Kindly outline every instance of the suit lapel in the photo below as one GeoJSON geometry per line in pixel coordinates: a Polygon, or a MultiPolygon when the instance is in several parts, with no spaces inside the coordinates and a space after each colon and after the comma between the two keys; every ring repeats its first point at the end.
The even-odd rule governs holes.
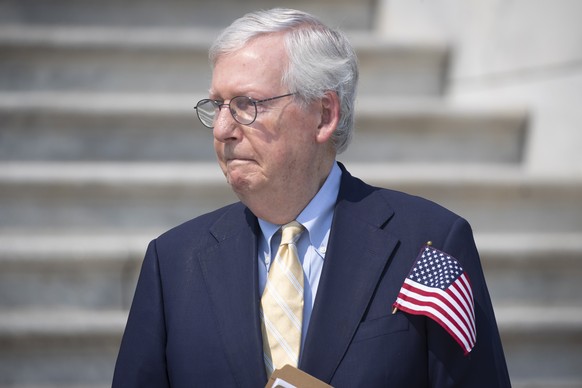
{"type": "Polygon", "coordinates": [[[219,242],[200,254],[199,259],[207,289],[210,297],[228,361],[239,386],[263,386],[267,381],[262,355],[262,342],[260,329],[257,260],[257,238],[258,226],[256,218],[247,209],[234,216],[228,214],[213,225],[211,232],[219,242]]]}
{"type": "Polygon", "coordinates": [[[378,282],[394,250],[398,244],[398,240],[383,228],[394,213],[381,195],[372,188],[353,178],[344,170],[327,252],[309,329],[301,358],[300,368],[324,381],[330,381],[348,347],[373,295],[378,282]]]}

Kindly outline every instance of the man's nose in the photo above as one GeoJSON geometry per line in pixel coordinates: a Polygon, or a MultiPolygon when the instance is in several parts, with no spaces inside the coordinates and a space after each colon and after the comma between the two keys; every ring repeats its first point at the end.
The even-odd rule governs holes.
{"type": "Polygon", "coordinates": [[[221,142],[225,142],[229,140],[235,139],[240,135],[238,123],[234,119],[229,106],[227,105],[223,105],[218,108],[214,124],[213,133],[216,140],[221,142]]]}

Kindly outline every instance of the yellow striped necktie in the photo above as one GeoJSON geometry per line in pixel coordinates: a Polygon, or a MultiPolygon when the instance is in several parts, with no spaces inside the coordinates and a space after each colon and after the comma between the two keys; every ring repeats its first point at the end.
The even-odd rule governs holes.
{"type": "Polygon", "coordinates": [[[296,243],[304,229],[302,225],[294,221],[283,226],[281,243],[276,256],[270,267],[265,289],[261,299],[263,347],[264,357],[267,373],[270,376],[274,370],[282,367],[287,364],[297,367],[300,349],[303,311],[303,287],[304,283],[303,270],[297,254],[296,243]]]}

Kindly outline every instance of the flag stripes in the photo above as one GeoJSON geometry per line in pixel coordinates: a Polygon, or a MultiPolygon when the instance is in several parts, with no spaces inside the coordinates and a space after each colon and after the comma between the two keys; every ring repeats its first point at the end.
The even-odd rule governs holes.
{"type": "Polygon", "coordinates": [[[458,303],[451,295],[444,292],[440,295],[436,296],[426,291],[422,285],[406,279],[397,301],[401,310],[414,314],[423,314],[438,322],[459,344],[464,350],[466,354],[471,350],[476,341],[476,333],[472,315],[469,316],[467,311],[460,309],[458,303]]]}
{"type": "Polygon", "coordinates": [[[446,330],[461,347],[466,355],[471,351],[476,342],[476,332],[473,295],[469,278],[455,258],[428,246],[422,250],[409,275],[404,281],[393,307],[411,314],[427,316],[435,321],[446,330]]]}

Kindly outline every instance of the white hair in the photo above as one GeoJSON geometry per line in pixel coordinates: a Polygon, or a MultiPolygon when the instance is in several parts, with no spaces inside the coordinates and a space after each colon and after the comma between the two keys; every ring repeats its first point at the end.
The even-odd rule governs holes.
{"type": "Polygon", "coordinates": [[[239,50],[254,38],[271,33],[285,32],[285,43],[289,60],[281,81],[299,100],[307,103],[323,97],[327,91],[337,92],[340,102],[340,120],[332,139],[337,153],[344,152],[352,139],[354,123],[354,109],[358,77],[358,68],[357,57],[353,48],[343,32],[328,27],[317,18],[307,13],[290,9],[275,8],[270,10],[249,13],[236,20],[220,34],[211,47],[209,53],[212,68],[220,57],[239,50]]]}

